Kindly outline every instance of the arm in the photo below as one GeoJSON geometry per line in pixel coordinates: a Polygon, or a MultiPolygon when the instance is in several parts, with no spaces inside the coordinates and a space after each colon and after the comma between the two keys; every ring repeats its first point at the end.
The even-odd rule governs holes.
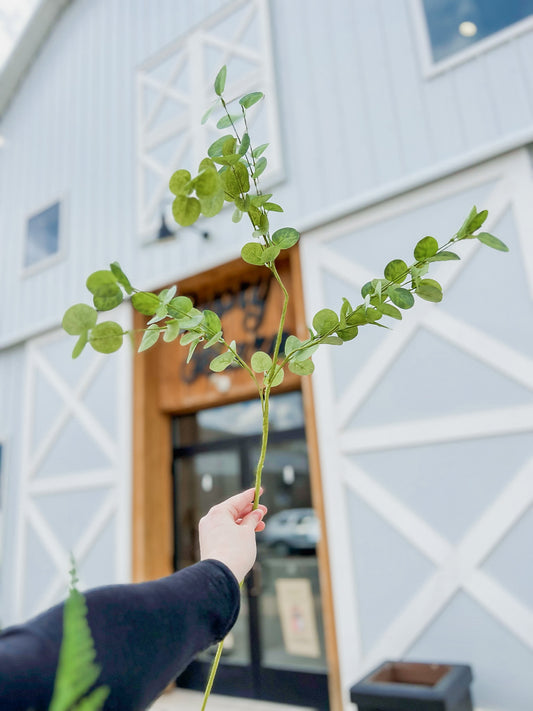
{"type": "MultiPolygon", "coordinates": [[[[182,671],[198,652],[224,637],[235,622],[239,607],[238,579],[242,579],[255,560],[255,531],[264,527],[260,520],[267,509],[251,512],[252,489],[213,508],[200,524],[202,561],[166,578],[141,584],[110,586],[90,591],[85,595],[89,611],[88,618],[102,672],[97,684],[108,684],[112,690],[104,708],[125,710],[144,709],[182,671]]],[[[46,710],[51,697],[62,632],[62,604],[19,627],[13,628],[0,636],[0,708],[6,711],[46,710]]]]}

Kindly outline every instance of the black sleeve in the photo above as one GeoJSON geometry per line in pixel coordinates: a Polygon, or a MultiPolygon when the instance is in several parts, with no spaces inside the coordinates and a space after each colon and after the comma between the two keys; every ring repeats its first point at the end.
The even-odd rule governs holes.
{"type": "MultiPolygon", "coordinates": [[[[96,685],[107,684],[111,691],[105,706],[106,711],[135,711],[145,709],[158,695],[190,662],[197,653],[223,638],[234,624],[238,614],[240,600],[238,583],[227,567],[218,561],[206,560],[160,580],[138,584],[109,586],[85,592],[89,612],[88,619],[97,652],[97,662],[103,669],[96,685]]],[[[10,628],[0,635],[0,710],[5,711],[46,711],[51,698],[62,635],[63,605],[59,605],[23,625],[10,628]]]]}

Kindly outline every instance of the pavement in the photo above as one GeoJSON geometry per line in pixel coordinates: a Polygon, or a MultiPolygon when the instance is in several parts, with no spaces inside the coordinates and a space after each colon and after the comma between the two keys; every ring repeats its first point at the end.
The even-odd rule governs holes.
{"type": "MultiPolygon", "coordinates": [[[[315,711],[311,708],[234,697],[211,694],[206,707],[206,711],[315,711]]],[[[172,691],[166,692],[152,705],[151,711],[201,711],[203,692],[194,691],[186,689],[173,689],[172,691]]]]}

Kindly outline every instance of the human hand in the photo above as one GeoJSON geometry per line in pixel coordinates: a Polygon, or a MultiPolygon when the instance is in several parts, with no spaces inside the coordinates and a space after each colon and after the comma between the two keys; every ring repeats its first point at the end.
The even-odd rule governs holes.
{"type": "Polygon", "coordinates": [[[240,583],[253,565],[256,557],[256,546],[255,533],[263,530],[266,526],[262,520],[267,511],[266,506],[259,504],[257,509],[253,510],[254,489],[251,488],[224,501],[212,507],[206,515],[199,521],[199,532],[200,554],[201,560],[210,559],[218,560],[225,564],[232,572],[240,583]]]}

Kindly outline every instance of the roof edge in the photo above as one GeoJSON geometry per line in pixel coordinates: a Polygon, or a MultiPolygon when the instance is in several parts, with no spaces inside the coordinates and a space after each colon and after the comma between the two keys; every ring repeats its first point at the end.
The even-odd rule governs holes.
{"type": "Polygon", "coordinates": [[[0,118],[1,120],[38,54],[61,14],[73,0],[42,0],[28,22],[23,32],[14,47],[0,75],[0,118]]]}

